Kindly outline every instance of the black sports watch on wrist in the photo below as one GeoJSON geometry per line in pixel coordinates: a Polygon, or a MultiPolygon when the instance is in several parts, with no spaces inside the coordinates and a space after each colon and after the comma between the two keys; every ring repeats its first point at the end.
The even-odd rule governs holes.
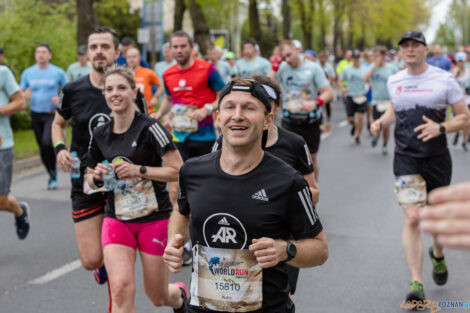
{"type": "Polygon", "coordinates": [[[297,251],[297,249],[295,245],[289,241],[287,241],[287,243],[286,252],[288,256],[286,260],[283,261],[286,262],[287,262],[291,260],[296,257],[297,251]]]}
{"type": "Polygon", "coordinates": [[[142,165],[139,170],[140,174],[143,175],[147,172],[147,170],[145,166],[143,165],[142,165]]]}
{"type": "Polygon", "coordinates": [[[439,123],[439,130],[441,134],[445,134],[446,130],[445,126],[439,123]]]}

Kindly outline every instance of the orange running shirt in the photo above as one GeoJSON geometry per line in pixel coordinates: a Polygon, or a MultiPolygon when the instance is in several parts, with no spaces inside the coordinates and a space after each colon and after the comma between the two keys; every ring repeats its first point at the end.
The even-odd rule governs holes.
{"type": "Polygon", "coordinates": [[[152,98],[152,86],[156,86],[158,87],[160,80],[156,74],[150,69],[141,67],[136,71],[134,73],[136,83],[136,87],[140,89],[146,99],[147,105],[149,112],[153,111],[153,107],[150,107],[150,102],[152,98]]]}

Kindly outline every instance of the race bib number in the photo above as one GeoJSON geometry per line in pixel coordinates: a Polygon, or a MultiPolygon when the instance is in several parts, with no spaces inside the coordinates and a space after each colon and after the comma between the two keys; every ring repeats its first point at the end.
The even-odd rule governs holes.
{"type": "Polygon", "coordinates": [[[193,270],[191,286],[191,304],[197,306],[216,311],[237,312],[247,312],[261,309],[263,300],[262,293],[262,269],[257,262],[253,252],[246,250],[227,249],[211,248],[199,245],[193,246],[193,270]]]}
{"type": "Polygon", "coordinates": [[[404,208],[412,207],[417,206],[426,206],[427,196],[426,183],[421,175],[417,174],[418,175],[410,175],[398,176],[396,180],[395,185],[398,201],[400,205],[404,208]]]}
{"type": "Polygon", "coordinates": [[[176,104],[172,106],[172,111],[173,115],[172,119],[173,129],[177,131],[184,132],[198,132],[198,121],[194,119],[189,118],[186,114],[193,111],[198,108],[195,106],[176,104]]]}
{"type": "Polygon", "coordinates": [[[152,182],[148,179],[134,178],[133,179],[119,180],[116,189],[114,190],[115,214],[118,219],[123,220],[129,220],[134,219],[148,215],[155,211],[158,211],[158,204],[152,182]]]}
{"type": "Polygon", "coordinates": [[[389,100],[378,100],[376,107],[378,112],[385,112],[389,107],[391,105],[391,101],[389,100]]]}
{"type": "Polygon", "coordinates": [[[360,96],[358,97],[353,97],[352,100],[356,105],[362,105],[366,103],[367,101],[367,100],[366,96],[360,96]]]}

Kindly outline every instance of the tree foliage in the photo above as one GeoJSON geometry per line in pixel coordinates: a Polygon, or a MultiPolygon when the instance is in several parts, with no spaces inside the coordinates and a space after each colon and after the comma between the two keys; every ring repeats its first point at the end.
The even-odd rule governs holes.
{"type": "Polygon", "coordinates": [[[9,3],[0,14],[0,28],[2,31],[2,36],[0,36],[0,46],[4,48],[6,57],[4,61],[13,68],[18,80],[23,70],[35,63],[34,54],[36,46],[41,43],[47,43],[51,46],[53,55],[51,62],[60,67],[65,68],[75,60],[76,50],[76,30],[75,3],[72,1],[64,1],[60,3],[47,3],[43,0],[16,0],[9,3]]]}
{"type": "Polygon", "coordinates": [[[465,45],[470,44],[470,4],[465,0],[453,0],[449,10],[448,17],[445,22],[440,25],[435,38],[434,43],[445,45],[454,49],[458,44],[465,45]]]}
{"type": "Polygon", "coordinates": [[[101,25],[109,26],[116,30],[120,37],[128,36],[137,41],[137,31],[141,24],[140,15],[140,11],[130,12],[130,3],[126,0],[100,0],[95,2],[94,7],[96,11],[98,23],[101,25]]]}

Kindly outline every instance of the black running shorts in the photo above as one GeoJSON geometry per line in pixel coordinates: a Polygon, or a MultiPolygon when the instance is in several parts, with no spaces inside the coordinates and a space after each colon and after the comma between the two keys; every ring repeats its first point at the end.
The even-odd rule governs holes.
{"type": "Polygon", "coordinates": [[[320,143],[320,134],[321,136],[320,125],[321,121],[319,120],[311,124],[299,125],[294,125],[282,120],[282,127],[287,130],[295,133],[301,136],[306,142],[311,154],[315,154],[318,152],[320,143]]]}
{"type": "Polygon", "coordinates": [[[104,214],[106,203],[106,194],[102,193],[96,193],[91,195],[87,195],[82,193],[76,192],[72,192],[71,198],[72,200],[72,215],[74,223],[75,223],[91,218],[100,214],[104,214]]]}
{"type": "Polygon", "coordinates": [[[452,169],[452,160],[448,150],[445,154],[428,158],[416,158],[405,155],[395,154],[393,165],[394,175],[396,176],[420,174],[426,182],[427,192],[442,186],[447,186],[451,183],[452,169]]]}
{"type": "Polygon", "coordinates": [[[366,101],[364,104],[360,105],[356,104],[352,99],[352,97],[348,97],[350,96],[346,97],[346,106],[347,116],[350,117],[354,116],[355,113],[363,113],[367,111],[367,109],[368,105],[366,101]]]}

